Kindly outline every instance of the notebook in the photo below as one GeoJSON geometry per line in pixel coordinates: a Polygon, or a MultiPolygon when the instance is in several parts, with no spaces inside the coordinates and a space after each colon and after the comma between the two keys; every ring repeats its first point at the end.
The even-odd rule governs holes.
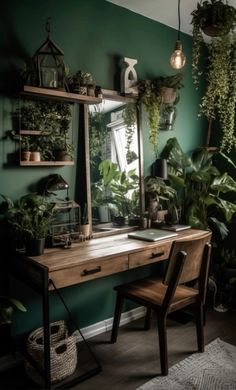
{"type": "Polygon", "coordinates": [[[156,229],[145,229],[147,230],[137,231],[133,232],[128,234],[128,237],[131,238],[147,241],[156,241],[172,237],[177,236],[178,234],[174,232],[156,229]]]}
{"type": "Polygon", "coordinates": [[[172,224],[174,225],[163,225],[161,228],[161,229],[173,231],[180,231],[188,229],[192,228],[191,227],[190,225],[172,224]]]}

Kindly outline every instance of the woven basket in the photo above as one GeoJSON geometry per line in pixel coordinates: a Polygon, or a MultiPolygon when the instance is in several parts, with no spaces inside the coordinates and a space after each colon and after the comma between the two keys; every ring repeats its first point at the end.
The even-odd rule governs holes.
{"type": "MultiPolygon", "coordinates": [[[[51,373],[51,383],[57,382],[71,375],[75,371],[77,363],[77,355],[76,340],[74,336],[68,336],[68,331],[64,322],[65,321],[58,321],[50,324],[50,351],[51,373]]],[[[29,336],[27,342],[27,352],[42,369],[44,368],[44,345],[43,328],[41,327],[32,332],[29,336]]],[[[35,383],[42,383],[42,379],[39,374],[31,364],[26,360],[25,365],[26,372],[35,383]]]]}

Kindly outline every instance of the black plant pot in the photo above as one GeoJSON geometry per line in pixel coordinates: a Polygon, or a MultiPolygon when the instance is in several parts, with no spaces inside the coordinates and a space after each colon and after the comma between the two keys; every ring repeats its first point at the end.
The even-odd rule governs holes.
{"type": "Polygon", "coordinates": [[[44,252],[45,242],[45,238],[40,238],[42,239],[32,239],[28,240],[25,242],[26,254],[30,256],[39,256],[43,254],[44,252]]]}
{"type": "Polygon", "coordinates": [[[58,150],[54,151],[54,154],[56,161],[71,161],[71,157],[69,153],[65,150],[58,150]]]}
{"type": "Polygon", "coordinates": [[[121,216],[114,216],[114,220],[113,221],[115,226],[124,226],[125,224],[125,217],[121,216]]]}

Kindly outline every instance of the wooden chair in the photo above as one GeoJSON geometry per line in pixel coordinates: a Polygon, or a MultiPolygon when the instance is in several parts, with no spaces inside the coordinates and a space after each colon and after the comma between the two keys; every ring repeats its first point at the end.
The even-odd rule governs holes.
{"type": "Polygon", "coordinates": [[[176,240],[172,246],[164,279],[153,277],[148,278],[115,287],[117,294],[117,298],[111,337],[111,342],[116,343],[121,314],[122,306],[124,299],[129,299],[147,307],[147,312],[145,320],[145,329],[149,329],[152,309],[157,313],[158,320],[159,348],[160,352],[161,370],[162,375],[168,375],[168,369],[167,335],[166,324],[166,319],[168,314],[192,304],[196,304],[196,324],[198,352],[204,352],[203,314],[207,285],[209,269],[211,245],[210,246],[211,232],[206,232],[205,236],[187,241],[185,240],[176,240]],[[193,288],[186,285],[186,283],[194,280],[197,280],[197,286],[193,288]]]}

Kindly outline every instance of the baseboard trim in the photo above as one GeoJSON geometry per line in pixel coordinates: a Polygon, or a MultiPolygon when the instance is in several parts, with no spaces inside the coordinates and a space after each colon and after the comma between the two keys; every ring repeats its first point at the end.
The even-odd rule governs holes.
{"type": "MultiPolygon", "coordinates": [[[[111,330],[113,322],[113,317],[102,321],[81,329],[81,331],[85,339],[88,339],[100,334],[111,330]]],[[[13,355],[7,355],[0,358],[0,373],[13,368],[17,366],[24,361],[21,354],[18,351],[13,355]]],[[[145,316],[146,310],[144,307],[139,307],[123,313],[122,312],[120,323],[121,326],[135,320],[141,318],[145,316]]],[[[83,340],[76,330],[76,336],[79,341],[83,340]]]]}
{"type": "MultiPolygon", "coordinates": [[[[81,331],[85,339],[88,339],[97,335],[111,330],[113,322],[113,317],[108,319],[107,319],[89,326],[87,327],[82,328],[81,331]]],[[[146,312],[146,309],[142,306],[123,313],[122,313],[120,322],[120,326],[128,323],[134,320],[144,317],[146,312]]]]}

